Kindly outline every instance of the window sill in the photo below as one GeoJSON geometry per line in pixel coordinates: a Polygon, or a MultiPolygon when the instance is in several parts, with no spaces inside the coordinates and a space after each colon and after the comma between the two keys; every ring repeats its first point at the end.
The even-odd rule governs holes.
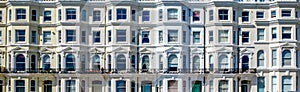
{"type": "Polygon", "coordinates": [[[128,42],[124,41],[122,42],[116,42],[119,44],[126,44],[128,42]]]}
{"type": "Polygon", "coordinates": [[[179,44],[179,42],[175,41],[177,42],[167,42],[170,44],[179,44]]]}
{"type": "Polygon", "coordinates": [[[118,21],[127,21],[127,19],[115,19],[118,21]]]}
{"type": "Polygon", "coordinates": [[[74,19],[66,19],[66,21],[74,21],[74,22],[78,20],[74,19]]]}
{"type": "Polygon", "coordinates": [[[150,45],[150,43],[142,43],[142,45],[150,45]]]}
{"type": "Polygon", "coordinates": [[[93,44],[98,45],[102,44],[100,43],[102,42],[93,42],[93,44]]]}
{"type": "Polygon", "coordinates": [[[53,43],[49,42],[43,42],[43,45],[51,45],[53,43]]]}
{"type": "Polygon", "coordinates": [[[67,44],[76,44],[76,42],[74,41],[70,42],[72,41],[68,42],[65,43],[67,44]]]}
{"type": "Polygon", "coordinates": [[[242,41],[242,45],[252,45],[250,44],[252,43],[248,42],[243,43],[242,41]]]}
{"type": "Polygon", "coordinates": [[[264,40],[260,40],[258,41],[254,41],[254,43],[267,43],[269,41],[264,40]]]}
{"type": "Polygon", "coordinates": [[[249,21],[242,21],[243,24],[251,24],[251,22],[249,21]]]}
{"type": "Polygon", "coordinates": [[[26,42],[24,41],[18,41],[20,42],[16,42],[16,44],[26,44],[26,42]]]}

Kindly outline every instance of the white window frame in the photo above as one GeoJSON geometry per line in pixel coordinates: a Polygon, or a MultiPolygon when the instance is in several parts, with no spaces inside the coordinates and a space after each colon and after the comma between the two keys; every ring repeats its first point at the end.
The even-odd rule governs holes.
{"type": "MultiPolygon", "coordinates": [[[[25,20],[26,19],[26,9],[24,8],[17,8],[16,11],[16,20],[21,20],[25,20]],[[25,10],[24,12],[18,12],[18,10],[25,10]],[[21,16],[21,18],[19,19],[18,16],[21,16]]],[[[10,15],[11,15],[11,14],[10,13],[10,15]]]]}
{"type": "Polygon", "coordinates": [[[250,20],[250,12],[249,11],[243,11],[242,14],[242,22],[249,22],[250,20]],[[247,15],[243,15],[243,13],[247,13],[246,12],[249,14],[247,15]],[[247,18],[247,20],[244,20],[244,18],[247,18]]]}
{"type": "Polygon", "coordinates": [[[18,29],[14,31],[17,33],[15,33],[16,35],[16,40],[15,38],[16,42],[25,42],[26,40],[26,30],[23,29],[19,30],[18,29]],[[24,38],[24,41],[21,41],[17,40],[21,37],[24,38]],[[24,35],[20,35],[19,32],[20,31],[24,31],[24,35]]]}
{"type": "Polygon", "coordinates": [[[72,42],[76,42],[76,30],[72,29],[68,29],[64,32],[66,32],[66,41],[67,43],[72,42]],[[68,32],[69,31],[73,31],[74,32],[73,35],[69,35],[68,32]],[[69,38],[70,37],[74,38],[70,41],[69,42],[67,38],[69,38]]]}
{"type": "Polygon", "coordinates": [[[119,42],[126,42],[127,40],[127,36],[126,38],[127,34],[127,30],[125,29],[119,29],[115,31],[117,32],[116,35],[116,41],[119,42]],[[121,31],[123,34],[119,34],[121,31]],[[125,33],[126,34],[124,34],[124,33],[125,33]],[[120,37],[120,38],[119,39],[119,37],[120,37]],[[124,40],[124,38],[125,38],[125,39],[124,40]]]}
{"type": "Polygon", "coordinates": [[[228,43],[229,41],[229,30],[219,30],[219,36],[218,34],[219,38],[219,43],[228,43]],[[223,39],[224,39],[224,41],[220,40],[223,39]],[[224,33],[223,35],[221,34],[224,33]],[[222,32],[223,31],[225,32],[222,32]]]}
{"type": "Polygon", "coordinates": [[[287,40],[292,39],[292,27],[282,27],[282,37],[283,40],[287,40]],[[283,36],[285,35],[283,34],[288,35],[289,33],[290,37],[291,38],[284,38],[283,36]]]}
{"type": "Polygon", "coordinates": [[[218,16],[219,20],[229,20],[229,10],[227,9],[219,9],[218,12],[218,16]],[[221,11],[227,11],[227,15],[226,13],[222,13],[221,15],[221,11]],[[227,17],[227,18],[226,19],[226,17],[227,17]]]}
{"type": "Polygon", "coordinates": [[[278,89],[277,85],[277,81],[278,83],[277,78],[276,76],[272,76],[271,83],[272,85],[271,86],[272,92],[278,92],[278,91],[277,87],[278,89]]]}
{"type": "Polygon", "coordinates": [[[51,36],[51,31],[43,31],[43,44],[51,44],[52,42],[52,38],[51,40],[52,36],[51,38],[52,34],[51,36]],[[46,35],[46,33],[49,33],[49,35],[46,35]],[[47,39],[47,40],[46,41],[46,39],[47,39]]]}
{"type": "Polygon", "coordinates": [[[264,41],[265,39],[265,29],[263,28],[258,28],[257,31],[257,41],[264,41]],[[261,31],[263,32],[260,32],[261,31]],[[261,38],[263,39],[260,39],[261,38]]]}
{"type": "Polygon", "coordinates": [[[117,15],[116,13],[117,17],[116,15],[117,20],[126,20],[127,18],[127,9],[125,8],[120,8],[116,9],[116,11],[117,15]],[[119,13],[117,11],[120,10],[125,10],[125,12],[123,12],[123,11],[119,13]],[[118,18],[118,16],[121,16],[121,18],[118,18]],[[125,16],[125,18],[122,17],[125,16]]]}
{"type": "Polygon", "coordinates": [[[284,17],[292,17],[292,10],[290,9],[282,9],[281,12],[281,16],[284,17]],[[290,13],[282,13],[286,11],[290,13]],[[283,14],[288,14],[286,15],[285,15],[283,14]],[[290,16],[286,16],[288,15],[289,15],[290,16]]]}
{"type": "Polygon", "coordinates": [[[259,19],[264,19],[265,17],[265,12],[263,11],[257,11],[256,14],[256,18],[259,19]],[[261,13],[262,13],[262,15],[258,15],[261,13]]]}
{"type": "Polygon", "coordinates": [[[97,31],[93,31],[93,43],[101,43],[101,31],[97,31]],[[99,39],[99,42],[95,42],[97,41],[94,39],[99,39]],[[97,35],[98,33],[99,32],[99,35],[97,35]]]}
{"type": "Polygon", "coordinates": [[[193,34],[193,43],[196,44],[198,43],[198,45],[201,41],[201,32],[199,31],[194,31],[193,34]],[[198,39],[197,43],[196,40],[196,39],[198,39]],[[197,34],[199,35],[196,35],[197,34]]]}
{"type": "Polygon", "coordinates": [[[49,10],[45,10],[43,14],[43,15],[44,20],[42,21],[47,22],[52,21],[52,12],[49,10]],[[46,12],[50,12],[50,15],[46,15],[46,12]],[[46,20],[46,18],[51,18],[48,20],[46,20]]]}
{"type": "Polygon", "coordinates": [[[178,20],[178,9],[174,8],[171,8],[167,10],[168,21],[169,20],[178,20]]]}
{"type": "Polygon", "coordinates": [[[274,66],[277,66],[277,50],[276,49],[272,49],[271,54],[272,60],[272,64],[270,65],[274,66]]]}
{"type": "Polygon", "coordinates": [[[170,43],[174,42],[178,42],[179,39],[178,34],[179,31],[177,30],[168,30],[168,41],[169,43],[172,42],[170,43]]]}
{"type": "Polygon", "coordinates": [[[75,8],[67,8],[66,11],[66,20],[76,20],[77,18],[76,12],[77,14],[77,12],[75,8]],[[68,10],[73,11],[73,12],[69,12],[68,14],[68,10]],[[68,16],[71,16],[69,19],[68,16]],[[75,13],[72,13],[74,12],[75,10],[75,13]],[[74,17],[75,17],[75,18],[74,19],[74,17]]]}
{"type": "MultiPolygon", "coordinates": [[[[242,34],[242,43],[251,43],[250,42],[250,31],[243,31],[242,34]],[[243,35],[245,34],[243,33],[248,33],[248,37],[243,35]],[[245,42],[244,41],[244,39],[249,39],[245,42]]],[[[235,34],[234,33],[234,35],[235,35],[235,34]]]]}

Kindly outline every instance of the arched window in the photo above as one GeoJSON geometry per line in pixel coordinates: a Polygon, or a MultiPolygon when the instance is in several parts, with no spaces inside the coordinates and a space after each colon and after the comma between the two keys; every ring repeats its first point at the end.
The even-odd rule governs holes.
{"type": "Polygon", "coordinates": [[[132,55],[131,58],[131,69],[133,70],[137,69],[135,67],[135,55],[132,55]]]}
{"type": "Polygon", "coordinates": [[[75,56],[71,54],[70,54],[66,56],[66,70],[69,71],[75,71],[75,56]]]}
{"type": "Polygon", "coordinates": [[[213,71],[214,65],[214,59],[213,55],[210,55],[209,58],[209,67],[210,71],[213,71]]]}
{"type": "Polygon", "coordinates": [[[93,67],[92,65],[93,70],[100,70],[101,69],[100,62],[100,57],[97,55],[96,54],[93,58],[93,67]]]}
{"type": "Polygon", "coordinates": [[[223,69],[221,70],[225,69],[228,69],[229,64],[228,61],[228,57],[226,55],[222,55],[220,56],[219,57],[219,69],[223,69]]]}
{"type": "Polygon", "coordinates": [[[291,56],[291,52],[288,50],[284,50],[282,53],[282,66],[291,66],[291,58],[292,60],[291,56]]]}
{"type": "Polygon", "coordinates": [[[249,69],[249,60],[248,56],[243,56],[242,59],[242,70],[243,72],[249,69]]]}
{"type": "Polygon", "coordinates": [[[19,54],[18,56],[17,54],[16,61],[16,70],[19,71],[25,71],[25,56],[23,54],[19,54]]]}
{"type": "Polygon", "coordinates": [[[116,64],[116,68],[118,71],[122,70],[126,70],[126,59],[124,55],[118,55],[117,58],[116,64]]]}
{"type": "Polygon", "coordinates": [[[199,56],[194,56],[193,59],[193,69],[195,70],[200,69],[200,60],[199,56]]]}
{"type": "Polygon", "coordinates": [[[50,70],[51,64],[51,60],[49,55],[45,55],[43,58],[43,68],[42,66],[43,70],[50,70]]]}
{"type": "Polygon", "coordinates": [[[36,56],[35,55],[31,55],[31,60],[30,65],[31,71],[37,70],[36,69],[36,56]]]}
{"type": "Polygon", "coordinates": [[[82,10],[81,15],[81,19],[82,21],[86,21],[87,19],[87,14],[86,10],[82,10]]]}
{"type": "Polygon", "coordinates": [[[258,67],[263,66],[264,66],[264,51],[260,50],[259,52],[258,50],[257,57],[257,65],[258,67]]]}
{"type": "Polygon", "coordinates": [[[92,92],[101,92],[102,90],[102,81],[95,80],[97,81],[92,81],[92,92]]]}
{"type": "Polygon", "coordinates": [[[177,71],[178,65],[178,59],[176,55],[170,55],[168,59],[168,70],[171,71],[177,71]]]}
{"type": "Polygon", "coordinates": [[[148,70],[149,68],[149,57],[150,56],[146,55],[144,57],[143,55],[142,62],[142,69],[144,70],[148,70]]]}

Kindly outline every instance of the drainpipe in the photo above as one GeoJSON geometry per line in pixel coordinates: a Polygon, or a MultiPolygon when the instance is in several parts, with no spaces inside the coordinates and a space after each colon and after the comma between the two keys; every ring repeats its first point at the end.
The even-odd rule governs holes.
{"type": "MultiPolygon", "coordinates": [[[[204,74],[206,70],[206,69],[205,65],[206,67],[206,64],[205,59],[206,61],[205,52],[206,54],[205,44],[203,44],[204,46],[204,50],[203,48],[204,52],[204,55],[203,53],[204,59],[204,74]]],[[[206,37],[205,31],[206,33],[205,26],[205,21],[206,21],[204,17],[203,19],[203,23],[204,27],[203,28],[204,38],[204,42],[202,43],[206,43],[205,39],[206,41],[205,37],[206,37]]],[[[206,13],[206,7],[203,8],[204,12],[204,16],[206,13]]],[[[205,77],[204,75],[203,82],[205,84],[205,77]]],[[[206,92],[205,89],[205,85],[204,87],[204,92],[206,92]]]]}
{"type": "MultiPolygon", "coordinates": [[[[106,37],[108,36],[104,36],[104,54],[103,55],[104,65],[103,66],[105,67],[101,67],[101,69],[102,71],[100,72],[104,73],[104,69],[108,69],[106,67],[106,60],[107,62],[106,57],[107,52],[106,49],[106,37]]],[[[104,17],[104,35],[106,35],[106,30],[107,32],[106,27],[106,22],[107,24],[106,19],[106,15],[104,17]]],[[[105,10],[105,14],[108,14],[106,12],[107,12],[107,8],[105,4],[105,9],[103,10],[105,10]]]]}

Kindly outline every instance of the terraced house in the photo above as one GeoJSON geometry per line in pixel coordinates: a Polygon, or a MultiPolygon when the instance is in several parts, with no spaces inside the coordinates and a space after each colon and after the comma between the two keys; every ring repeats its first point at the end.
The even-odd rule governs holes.
{"type": "Polygon", "coordinates": [[[300,71],[300,46],[300,21],[299,17],[300,9],[300,2],[296,0],[0,0],[0,92],[296,92],[300,91],[299,81],[300,71]]]}

